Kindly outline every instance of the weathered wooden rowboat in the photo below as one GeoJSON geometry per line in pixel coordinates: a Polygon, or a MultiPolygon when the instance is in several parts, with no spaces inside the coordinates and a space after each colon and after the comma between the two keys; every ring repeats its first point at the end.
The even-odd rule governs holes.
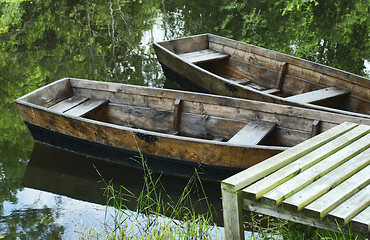
{"type": "Polygon", "coordinates": [[[35,140],[77,152],[113,161],[118,161],[130,166],[142,168],[141,158],[130,158],[138,155],[138,150],[146,157],[148,166],[154,171],[187,176],[192,175],[197,167],[201,178],[220,180],[242,169],[247,168],[338,124],[347,121],[370,125],[370,119],[360,118],[276,104],[213,95],[104,82],[66,78],[47,85],[20,98],[15,101],[22,118],[29,128],[35,140]]]}
{"type": "Polygon", "coordinates": [[[237,41],[210,34],[199,35],[162,42],[154,43],[155,52],[167,78],[183,87],[187,90],[191,90],[262,101],[316,109],[367,118],[370,118],[370,79],[288,55],[237,41]]]}

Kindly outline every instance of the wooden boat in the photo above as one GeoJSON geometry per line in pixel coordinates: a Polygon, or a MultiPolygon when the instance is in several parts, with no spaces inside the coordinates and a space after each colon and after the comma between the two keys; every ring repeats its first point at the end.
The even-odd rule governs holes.
{"type": "Polygon", "coordinates": [[[196,167],[201,178],[220,180],[243,169],[247,168],[338,124],[347,121],[370,125],[370,119],[360,118],[282,105],[213,95],[104,82],[66,78],[52,83],[28,94],[15,101],[21,115],[36,141],[49,144],[80,153],[125,164],[133,167],[142,168],[142,161],[136,157],[140,151],[147,159],[147,164],[154,171],[187,176],[192,176],[196,167]]]}
{"type": "Polygon", "coordinates": [[[162,42],[154,43],[154,47],[157,57],[163,68],[165,74],[168,79],[177,83],[185,89],[268,102],[302,107],[327,111],[356,116],[370,119],[370,79],[306,60],[284,54],[248,44],[210,34],[199,35],[162,42]]]}

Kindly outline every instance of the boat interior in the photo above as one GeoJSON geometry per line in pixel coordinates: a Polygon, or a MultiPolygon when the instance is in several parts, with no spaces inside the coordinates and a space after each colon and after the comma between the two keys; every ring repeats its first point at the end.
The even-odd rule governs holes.
{"type": "Polygon", "coordinates": [[[274,84],[278,78],[278,72],[272,72],[272,70],[264,69],[261,71],[257,70],[258,66],[249,66],[252,64],[229,57],[228,58],[206,61],[208,62],[197,63],[197,65],[206,70],[231,81],[234,83],[260,91],[265,93],[270,94],[284,98],[288,100],[304,103],[314,104],[327,107],[331,107],[351,111],[350,102],[350,92],[336,87],[328,87],[318,84],[313,84],[309,82],[305,82],[302,86],[287,87],[282,83],[281,87],[274,86],[274,84]],[[269,74],[268,71],[270,71],[275,74],[269,74]],[[276,75],[274,76],[268,77],[268,75],[276,75]]]}
{"type": "Polygon", "coordinates": [[[221,117],[190,113],[181,113],[182,100],[178,99],[174,100],[174,110],[169,110],[159,109],[143,106],[139,106],[127,104],[121,104],[113,103],[103,100],[79,96],[72,96],[49,107],[54,111],[77,117],[83,117],[102,122],[138,129],[142,129],[162,133],[203,139],[229,143],[237,145],[252,145],[263,144],[265,139],[274,129],[276,125],[275,123],[263,121],[243,121],[221,117]]]}
{"type": "MultiPolygon", "coordinates": [[[[297,144],[309,138],[314,134],[319,134],[320,124],[314,125],[312,119],[287,116],[287,114],[278,114],[270,112],[265,109],[254,109],[249,106],[245,109],[238,107],[217,105],[210,100],[204,102],[202,98],[197,99],[193,97],[189,99],[176,98],[176,91],[173,91],[171,96],[167,97],[163,93],[159,96],[152,92],[148,95],[140,88],[125,93],[122,89],[126,86],[120,86],[121,89],[101,90],[107,88],[107,83],[96,82],[92,85],[90,81],[81,82],[77,80],[71,80],[72,83],[80,86],[67,86],[69,90],[58,91],[59,95],[55,97],[55,90],[43,89],[34,94],[22,100],[45,107],[52,111],[74,117],[81,117],[116,125],[162,133],[227,143],[240,146],[255,145],[280,146],[289,147],[297,144]],[[89,82],[91,86],[84,86],[85,82],[89,82]]],[[[331,128],[333,124],[323,122],[325,128],[331,128]]],[[[48,88],[57,88],[52,85],[48,88]]]]}

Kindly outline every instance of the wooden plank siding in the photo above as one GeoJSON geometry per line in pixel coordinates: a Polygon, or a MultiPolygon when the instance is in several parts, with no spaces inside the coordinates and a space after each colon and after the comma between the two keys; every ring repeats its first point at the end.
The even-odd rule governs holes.
{"type": "MultiPolygon", "coordinates": [[[[359,85],[368,87],[369,83],[368,80],[360,76],[352,74],[323,65],[306,60],[302,61],[302,59],[260,47],[245,43],[240,42],[233,40],[210,34],[208,34],[209,44],[209,48],[228,53],[237,58],[239,56],[243,56],[242,60],[255,61],[256,65],[262,65],[274,70],[279,71],[282,62],[286,62],[293,66],[296,66],[296,68],[289,66],[287,70],[297,76],[305,76],[310,77],[310,80],[314,81],[323,80],[326,76],[336,78],[343,79],[344,81],[351,82],[355,85],[359,85]],[[235,51],[231,49],[238,49],[240,52],[235,51]]],[[[365,93],[368,97],[370,93],[365,93]]]]}
{"type": "Polygon", "coordinates": [[[163,42],[164,46],[171,50],[172,52],[176,54],[180,54],[190,52],[203,50],[208,48],[208,42],[207,35],[196,35],[198,36],[190,37],[186,37],[179,39],[175,41],[163,42]]]}
{"type": "Polygon", "coordinates": [[[314,90],[318,87],[331,86],[335,86],[357,94],[354,94],[364,99],[370,99],[370,91],[363,91],[361,88],[365,87],[365,89],[369,89],[369,81],[359,76],[348,74],[341,74],[342,71],[337,70],[335,71],[329,67],[300,59],[280,53],[254,46],[241,43],[239,44],[230,41],[217,41],[217,38],[210,38],[210,49],[226,53],[233,57],[249,64],[251,69],[248,71],[255,73],[255,80],[260,81],[264,78],[264,74],[275,73],[274,81],[265,81],[271,89],[277,85],[294,95],[299,92],[293,92],[303,88],[307,91],[314,90]],[[286,75],[285,79],[282,84],[278,83],[282,63],[288,63],[288,65],[284,71],[286,75]],[[264,71],[262,72],[257,69],[263,67],[264,71]]]}
{"type": "Polygon", "coordinates": [[[221,183],[222,195],[226,199],[234,199],[233,204],[223,200],[225,231],[227,239],[245,239],[240,229],[243,221],[239,220],[243,210],[251,211],[305,224],[339,232],[337,222],[344,232],[350,232],[369,237],[370,231],[370,219],[369,215],[370,201],[370,126],[350,123],[344,123],[334,128],[320,134],[298,145],[226,179],[221,183]]]}
{"type": "Polygon", "coordinates": [[[52,84],[47,85],[36,90],[22,97],[23,100],[33,104],[45,107],[49,107],[54,105],[59,102],[65,100],[65,99],[73,96],[73,93],[70,81],[66,78],[57,81],[52,84]]]}

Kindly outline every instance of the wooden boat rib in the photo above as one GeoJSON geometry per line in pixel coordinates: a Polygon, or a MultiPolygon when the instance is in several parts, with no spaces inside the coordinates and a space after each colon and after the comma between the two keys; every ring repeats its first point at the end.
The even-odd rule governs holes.
{"type": "Polygon", "coordinates": [[[252,45],[210,34],[203,34],[194,36],[156,43],[153,45],[158,59],[162,66],[165,74],[168,79],[177,83],[186,89],[255,100],[302,107],[327,111],[366,118],[370,118],[370,79],[309,61],[252,45]]]}
{"type": "Polygon", "coordinates": [[[130,166],[141,168],[141,161],[126,156],[137,156],[139,151],[147,158],[149,167],[153,170],[188,176],[194,173],[194,168],[198,168],[202,178],[220,180],[242,169],[247,168],[307,139],[340,123],[347,121],[370,125],[370,119],[360,118],[288,106],[221,96],[180,91],[69,78],[65,78],[52,83],[22,97],[15,101],[22,117],[29,128],[35,140],[77,152],[114,161],[118,161],[130,166]]]}

